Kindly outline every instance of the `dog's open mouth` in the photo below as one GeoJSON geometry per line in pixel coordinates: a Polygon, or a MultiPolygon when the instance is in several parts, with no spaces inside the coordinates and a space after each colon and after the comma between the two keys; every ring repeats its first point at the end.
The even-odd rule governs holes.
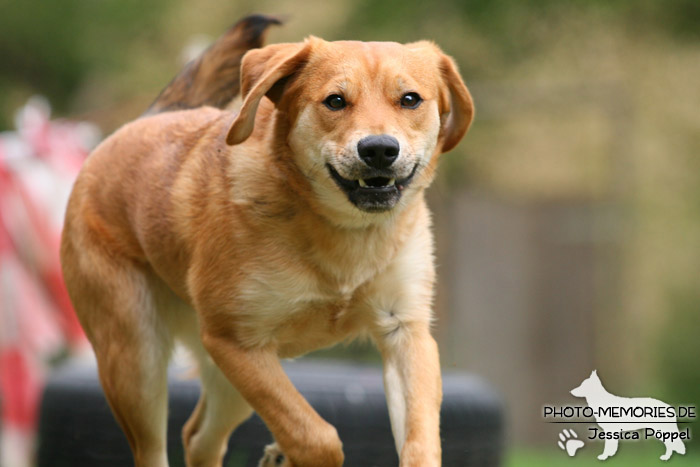
{"type": "Polygon", "coordinates": [[[395,185],[396,178],[374,177],[375,178],[363,179],[358,179],[357,181],[358,185],[362,188],[373,188],[390,187],[395,185]]]}
{"type": "Polygon", "coordinates": [[[368,178],[360,178],[356,180],[343,178],[329,163],[327,165],[328,170],[335,182],[346,194],[351,202],[360,209],[369,212],[382,212],[392,209],[397,203],[401,196],[401,192],[407,187],[412,180],[416,172],[418,166],[416,164],[408,177],[401,179],[380,176],[368,178]]]}

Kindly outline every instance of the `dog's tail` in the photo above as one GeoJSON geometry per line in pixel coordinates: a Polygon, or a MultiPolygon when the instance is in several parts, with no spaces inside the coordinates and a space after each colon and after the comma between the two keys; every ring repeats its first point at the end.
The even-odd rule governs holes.
{"type": "Polygon", "coordinates": [[[244,18],[232,26],[206,50],[197,58],[188,63],[185,67],[161,92],[144,115],[150,115],[162,112],[194,108],[207,105],[219,108],[225,108],[240,92],[240,66],[242,57],[249,49],[262,47],[268,26],[282,24],[281,19],[272,16],[252,15],[244,18]]]}

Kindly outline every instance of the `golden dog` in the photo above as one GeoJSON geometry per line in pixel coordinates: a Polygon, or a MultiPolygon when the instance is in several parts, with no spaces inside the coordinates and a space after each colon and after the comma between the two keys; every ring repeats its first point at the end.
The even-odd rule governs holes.
{"type": "Polygon", "coordinates": [[[263,31],[276,20],[258,15],[242,21],[178,76],[154,103],[148,115],[124,126],[104,141],[89,157],[76,183],[68,206],[61,250],[65,279],[81,322],[96,352],[101,383],[113,412],[128,438],[137,466],[166,466],[167,365],[175,340],[184,343],[198,360],[203,393],[182,434],[189,466],[221,465],[230,432],[256,410],[276,439],[261,462],[289,466],[340,466],[344,457],[336,429],[321,418],[291,384],[278,361],[362,335],[371,335],[383,356],[385,388],[400,466],[436,466],[441,464],[439,425],[441,382],[437,346],[430,333],[434,275],[432,238],[424,191],[433,179],[439,155],[453,148],[467,131],[473,116],[472,100],[452,60],[430,42],[399,43],[327,42],[313,36],[300,43],[276,44],[261,48],[263,31]],[[239,63],[242,104],[238,114],[223,109],[238,91],[239,63]]]}

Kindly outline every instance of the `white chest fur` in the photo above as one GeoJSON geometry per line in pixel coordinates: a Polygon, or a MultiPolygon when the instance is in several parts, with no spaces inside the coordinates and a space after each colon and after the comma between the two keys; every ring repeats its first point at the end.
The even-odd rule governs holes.
{"type": "Polygon", "coordinates": [[[379,327],[393,328],[401,319],[429,319],[433,280],[432,241],[427,221],[418,228],[395,232],[381,232],[374,236],[355,236],[324,249],[316,248],[294,255],[278,244],[262,253],[245,268],[245,276],[238,284],[236,292],[237,313],[241,318],[237,323],[237,336],[245,346],[276,346],[280,354],[291,356],[329,345],[379,327]]]}
{"type": "Polygon", "coordinates": [[[296,354],[329,345],[342,339],[352,332],[359,320],[350,313],[357,290],[376,273],[365,266],[344,280],[332,276],[307,260],[301,260],[282,263],[267,262],[258,264],[240,284],[237,300],[241,307],[240,312],[246,317],[240,321],[239,337],[247,345],[276,345],[283,354],[296,354]]]}

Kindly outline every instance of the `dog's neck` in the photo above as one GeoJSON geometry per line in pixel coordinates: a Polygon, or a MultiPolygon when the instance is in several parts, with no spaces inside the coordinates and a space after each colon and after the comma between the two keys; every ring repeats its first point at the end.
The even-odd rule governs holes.
{"type": "Polygon", "coordinates": [[[304,234],[313,246],[310,256],[330,274],[341,280],[355,281],[351,277],[362,270],[378,272],[386,267],[419,225],[418,216],[428,216],[428,211],[422,199],[412,201],[423,205],[413,209],[405,209],[392,216],[385,216],[382,222],[368,223],[360,227],[339,225],[322,212],[306,211],[309,221],[303,223],[304,234]]]}
{"type": "Polygon", "coordinates": [[[593,385],[589,392],[585,397],[587,403],[591,408],[598,407],[605,405],[607,400],[615,396],[608,392],[599,381],[594,387],[593,385]]]}

